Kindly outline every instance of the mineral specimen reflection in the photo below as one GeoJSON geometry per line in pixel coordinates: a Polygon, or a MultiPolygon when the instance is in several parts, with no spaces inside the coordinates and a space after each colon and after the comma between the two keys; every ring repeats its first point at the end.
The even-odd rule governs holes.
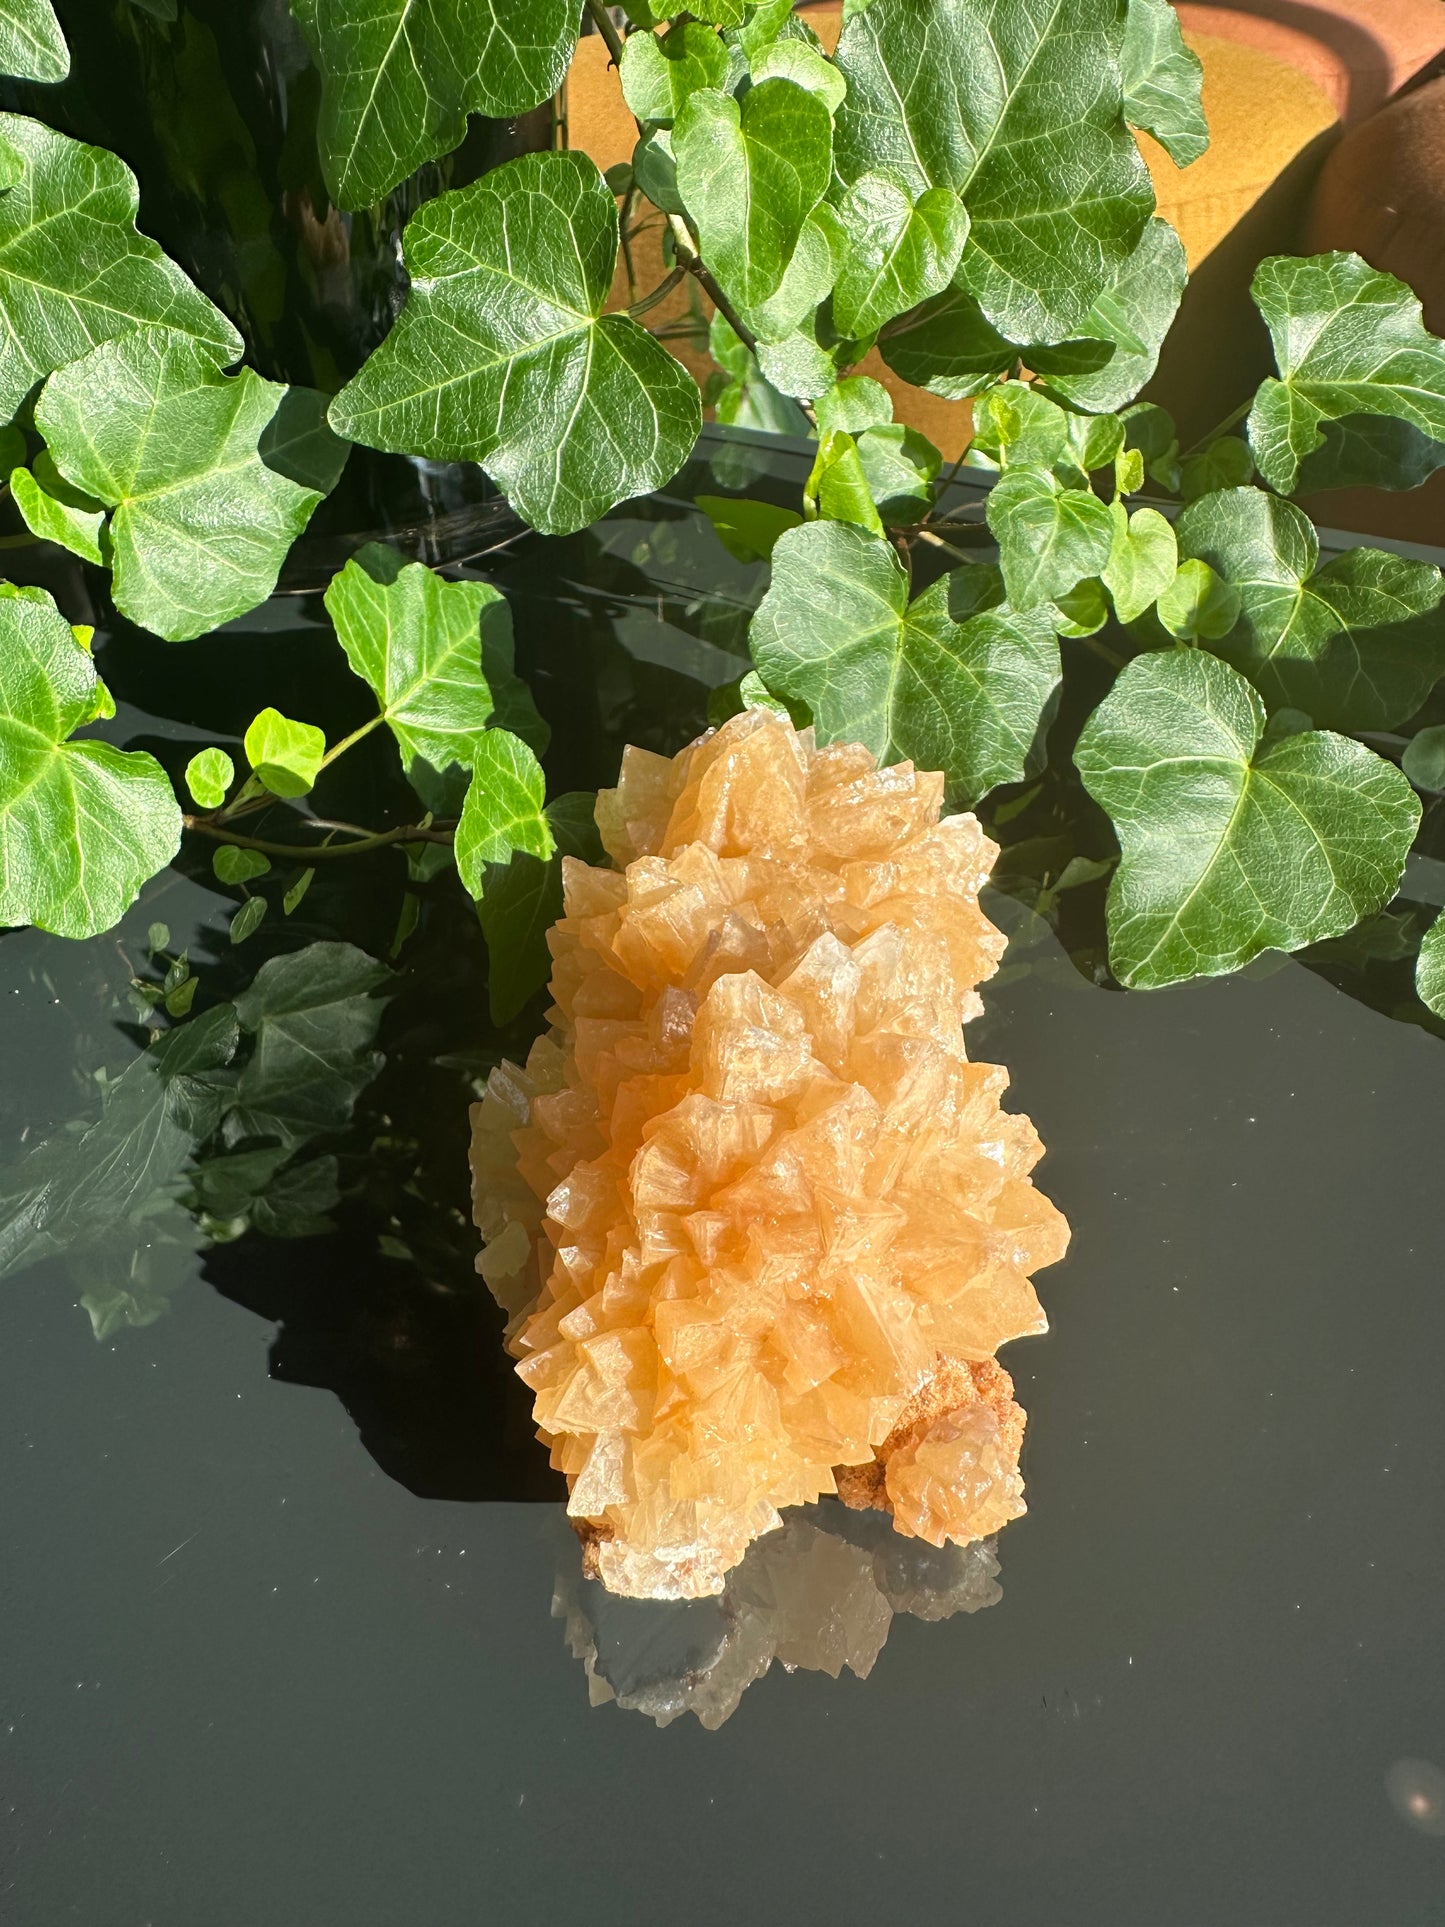
{"type": "Polygon", "coordinates": [[[1046,1325],[1029,1274],[1063,1255],[1068,1227],[1028,1177],[1043,1148],[1028,1118],[1000,1109],[1006,1072],[967,1060],[962,1032],[1005,945],[976,901],[996,852],[972,815],[942,816],[943,779],[841,743],[821,749],[772,710],[750,709],[671,759],[629,748],[617,788],[598,797],[597,820],[615,870],[564,862],[565,914],[553,930],[552,1024],[521,1069],[503,1064],[474,1113],[474,1203],[486,1246],[478,1266],[509,1315],[508,1339],[597,1576],[615,1593],[663,1599],[715,1595],[754,1539],[780,1525],[780,1512],[837,1491],[846,1504],[890,1510],[896,1530],[939,1546],[981,1540],[1024,1509],[1018,1459],[1025,1419],[995,1352],[1046,1325]]]}

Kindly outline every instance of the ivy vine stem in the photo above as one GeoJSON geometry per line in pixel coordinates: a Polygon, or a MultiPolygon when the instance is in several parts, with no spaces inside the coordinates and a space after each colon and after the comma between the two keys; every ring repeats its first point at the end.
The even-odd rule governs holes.
{"type": "Polygon", "coordinates": [[[598,0],[586,0],[586,9],[607,47],[614,66],[619,65],[623,50],[623,42],[605,6],[598,0]]]}
{"type": "Polygon", "coordinates": [[[1181,460],[1199,452],[1216,439],[1226,433],[1249,414],[1255,398],[1251,396],[1243,401],[1227,416],[1182,452],[1181,460]]]}
{"type": "Polygon", "coordinates": [[[453,841],[453,831],[409,825],[363,836],[351,843],[307,845],[246,837],[201,817],[186,815],[181,819],[185,829],[237,847],[255,850],[269,856],[304,859],[308,863],[323,859],[355,855],[398,844],[424,842],[450,845],[453,841]]]}

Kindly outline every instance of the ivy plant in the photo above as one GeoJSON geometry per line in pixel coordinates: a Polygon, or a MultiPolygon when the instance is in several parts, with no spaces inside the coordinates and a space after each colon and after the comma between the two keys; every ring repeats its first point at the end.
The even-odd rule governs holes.
{"type": "MultiPolygon", "coordinates": [[[[647,0],[290,0],[318,69],[320,178],[344,215],[410,184],[400,311],[369,359],[325,394],[264,379],[228,315],[137,229],[138,186],[123,162],[27,116],[0,115],[0,380],[7,488],[25,528],[101,572],[121,616],[186,649],[263,601],[354,445],[482,468],[531,528],[567,535],[669,481],[689,457],[704,418],[816,439],[811,473],[789,506],[736,493],[699,498],[726,552],[765,571],[750,629],[752,667],[719,704],[771,703],[830,739],[943,770],[951,800],[1003,825],[1036,795],[1049,744],[1102,826],[1099,848],[1042,879],[1039,900],[1108,874],[1109,963],[1118,982],[1149,989],[1342,937],[1392,902],[1423,813],[1445,784],[1430,705],[1445,663],[1441,573],[1431,562],[1362,544],[1326,560],[1301,496],[1331,486],[1413,487],[1445,463],[1445,355],[1408,287],[1350,254],[1262,261],[1253,284],[1277,370],[1189,449],[1145,391],[1186,286],[1184,248],[1155,210],[1140,129],[1186,166],[1205,149],[1199,65],[1162,0],[850,0],[832,52],[787,0],[710,0],[676,13],[647,0]],[[428,199],[426,167],[459,146],[470,114],[524,116],[559,95],[580,29],[602,38],[637,146],[607,174],[560,138],[428,199]],[[874,353],[896,380],[973,409],[969,450],[950,466],[862,365],[874,353]],[[685,334],[717,363],[702,386],[668,345],[685,334]],[[657,286],[636,281],[643,236],[662,249],[657,286]],[[657,317],[686,286],[689,319],[657,317]]],[[[157,763],[99,740],[105,693],[62,608],[38,592],[0,597],[0,917],[82,937],[111,926],[188,834],[235,886],[290,862],[289,915],[318,866],[392,850],[413,884],[450,869],[480,907],[499,1014],[517,1010],[541,979],[564,855],[596,855],[586,797],[546,795],[547,728],[514,668],[507,600],[373,544],[334,574],[323,605],[372,713],[342,736],[269,705],[244,730],[241,767],[218,745],[196,750],[179,801],[157,763]],[[313,800],[337,759],[374,731],[389,737],[417,801],[408,821],[368,827],[321,817],[313,800]]],[[[0,67],[31,82],[61,82],[69,57],[48,0],[0,0],[0,67]]],[[[1445,938],[1437,925],[1420,949],[1419,995],[1445,1016],[1445,938]]],[[[248,895],[231,933],[241,941],[267,911],[248,895]]],[[[263,1030],[246,1076],[271,1056],[263,1030]]]]}

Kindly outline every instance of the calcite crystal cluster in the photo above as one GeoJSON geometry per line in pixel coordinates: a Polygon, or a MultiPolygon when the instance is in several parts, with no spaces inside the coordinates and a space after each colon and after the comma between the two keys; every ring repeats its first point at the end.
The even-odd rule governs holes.
{"type": "Polygon", "coordinates": [[[1029,1120],[999,1108],[1007,1073],[967,1059],[961,1034],[1005,945],[976,901],[996,851],[971,815],[942,816],[943,778],[902,764],[883,769],[857,744],[820,748],[771,709],[753,708],[670,759],[629,749],[617,789],[598,797],[597,821],[615,870],[564,862],[565,914],[552,930],[552,1024],[522,1069],[501,1066],[474,1116],[474,1202],[487,1244],[479,1268],[510,1315],[508,1339],[598,1575],[616,1593],[671,1599],[716,1594],[752,1540],[824,1493],[891,1510],[896,1529],[938,1545],[979,1540],[1024,1510],[1017,1458],[1025,1420],[994,1353],[1008,1341],[1046,1328],[1029,1274],[1063,1254],[1068,1228],[1028,1178],[1042,1148],[1029,1120]]]}

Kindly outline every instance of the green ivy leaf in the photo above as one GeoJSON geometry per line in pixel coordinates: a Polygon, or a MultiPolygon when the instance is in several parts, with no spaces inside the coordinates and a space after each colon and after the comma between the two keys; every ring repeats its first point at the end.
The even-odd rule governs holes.
{"type": "Polygon", "coordinates": [[[1131,124],[1152,133],[1181,169],[1200,157],[1210,144],[1201,98],[1203,71],[1199,58],[1185,44],[1177,13],[1167,0],[1128,0],[1127,19],[1122,54],[1125,117],[1131,124]]]}
{"type": "Polygon", "coordinates": [[[949,288],[968,235],[969,217],[956,192],[948,188],[930,188],[917,195],[895,174],[865,173],[852,183],[841,199],[839,211],[849,244],[833,295],[834,322],[843,333],[859,337],[874,333],[889,321],[949,288]]]}
{"type": "Polygon", "coordinates": [[[217,366],[240,357],[245,345],[231,324],[157,247],[134,229],[139,194],[134,176],[115,155],[65,137],[21,115],[0,114],[0,135],[24,156],[24,178],[0,197],[0,415],[12,416],[40,380],[101,342],[156,324],[191,336],[217,366]]]}
{"type": "Polygon", "coordinates": [[[273,707],[265,707],[255,716],[245,733],[242,746],[255,776],[270,793],[283,798],[298,797],[312,789],[326,753],[325,734],[320,728],[285,717],[273,707]]]}
{"type": "Polygon", "coordinates": [[[1401,758],[1402,770],[1417,789],[1433,792],[1445,792],[1445,725],[1434,725],[1421,730],[1407,744],[1401,758]]]}
{"type": "Polygon", "coordinates": [[[1110,959],[1121,983],[1147,988],[1235,970],[1266,949],[1292,950],[1340,934],[1387,903],[1398,886],[1421,806],[1399,771],[1362,746],[1337,735],[1312,730],[1266,742],[1264,704],[1245,678],[1204,650],[1183,649],[1149,653],[1128,664],[1080,736],[1074,759],[1086,787],[1113,820],[1124,853],[1108,898],[1110,959]]]}
{"type": "MultiPolygon", "coordinates": [[[[695,19],[723,28],[736,27],[743,23],[747,10],[745,0],[700,0],[698,5],[689,5],[687,10],[695,19]]],[[[665,11],[655,17],[660,18],[669,17],[665,11]]]]}
{"type": "Polygon", "coordinates": [[[721,90],[726,86],[730,66],[728,49],[721,38],[706,26],[694,21],[678,22],[660,37],[648,32],[632,34],[625,41],[618,74],[627,106],[638,121],[670,126],[691,94],[703,88],[721,90]]]}
{"type": "Polygon", "coordinates": [[[135,900],[143,883],[170,862],[180,845],[181,815],[167,775],[153,757],[92,740],[69,741],[73,731],[99,714],[98,681],[92,660],[48,595],[36,591],[0,597],[0,927],[28,923],[61,936],[89,937],[112,927],[135,900]]]}
{"type": "Polygon", "coordinates": [[[325,493],[344,465],[348,449],[321,429],[326,473],[292,480],[300,450],[314,472],[320,399],[308,391],[283,388],[243,368],[235,377],[219,374],[209,351],[187,336],[149,329],[102,345],[48,378],[35,416],[62,476],[114,511],[109,529],[115,604],[132,620],[171,641],[195,638],[262,603],[272,592],[285,556],[325,493]]]}
{"type": "Polygon", "coordinates": [[[1248,444],[1237,436],[1227,435],[1213,440],[1198,454],[1183,458],[1180,464],[1180,493],[1186,505],[1216,491],[1241,488],[1251,483],[1254,475],[1254,459],[1248,444]]]}
{"type": "Polygon", "coordinates": [[[618,209],[594,163],[579,154],[525,155],[494,169],[473,185],[427,202],[406,227],[403,252],[413,284],[402,314],[384,342],[331,406],[331,422],[339,433],[379,448],[483,464],[528,521],[547,533],[569,533],[597,519],[620,500],[662,486],[684,462],[700,430],[701,412],[696,384],[667,351],[628,316],[601,312],[609,296],[618,246],[618,209]]]}
{"type": "MultiPolygon", "coordinates": [[[[378,1075],[384,1060],[372,1047],[385,1007],[376,993],[393,981],[388,969],[348,943],[319,942],[264,962],[250,986],[235,999],[236,1017],[255,1038],[254,1050],[239,1079],[234,1110],[226,1118],[226,1139],[231,1145],[250,1138],[272,1139],[293,1148],[323,1133],[342,1129],[350,1122],[357,1097],[378,1075]]],[[[238,914],[244,913],[264,899],[252,898],[238,914]]]]}
{"type": "Polygon", "coordinates": [[[1315,527],[1299,508],[1261,490],[1241,487],[1206,495],[1183,512],[1176,527],[1182,554],[1205,559],[1240,594],[1240,620],[1214,644],[1215,652],[1251,679],[1271,708],[1286,706],[1301,710],[1325,727],[1354,731],[1388,729],[1416,711],[1445,668],[1445,619],[1440,571],[1430,564],[1367,548],[1349,550],[1321,568],[1315,527]]]}
{"type": "Polygon", "coordinates": [[[187,788],[194,802],[203,810],[214,810],[223,804],[235,777],[234,762],[225,751],[215,747],[209,747],[197,753],[186,763],[185,778],[187,788]]]}
{"type": "Polygon", "coordinates": [[[579,28],[580,0],[292,0],[292,11],[311,44],[323,82],[317,138],[328,189],[340,207],[356,210],[377,201],[424,163],[455,150],[464,139],[468,113],[503,119],[532,110],[556,92],[571,62],[579,28]]]}
{"type": "Polygon", "coordinates": [[[862,741],[884,764],[907,758],[921,768],[944,770],[952,793],[971,802],[999,783],[1020,780],[1031,766],[1041,717],[1060,678],[1059,653],[1048,609],[1022,615],[1004,607],[978,607],[983,592],[995,593],[993,572],[964,567],[909,602],[907,575],[892,545],[877,535],[841,522],[816,522],[785,533],[774,550],[772,583],[751,624],[750,643],[756,665],[769,690],[809,705],[820,741],[862,741]]]}
{"type": "Polygon", "coordinates": [[[215,850],[212,860],[213,873],[221,883],[232,886],[243,884],[268,873],[271,868],[270,858],[263,852],[224,843],[215,850]]]}
{"type": "Polygon", "coordinates": [[[66,79],[70,70],[70,56],[64,37],[49,0],[0,0],[0,73],[14,78],[52,84],[66,79]]]}
{"type": "Polygon", "coordinates": [[[1122,10],[1114,0],[1009,0],[874,0],[846,21],[835,56],[849,89],[837,118],[837,166],[845,184],[869,172],[896,171],[915,195],[936,186],[954,190],[967,205],[972,225],[957,276],[995,328],[1013,342],[1060,342],[1072,336],[1135,246],[1154,205],[1148,175],[1121,111],[1122,10]]]}
{"type": "Polygon", "coordinates": [[[1116,414],[1084,415],[1070,413],[1066,418],[1067,447],[1079,469],[1087,474],[1113,469],[1124,450],[1124,424],[1116,414]]]}
{"type": "Polygon", "coordinates": [[[810,519],[822,518],[854,524],[882,536],[883,528],[854,439],[843,431],[831,431],[820,438],[814,463],[803,489],[804,513],[810,519]]]}
{"type": "Polygon", "coordinates": [[[497,868],[487,876],[477,910],[488,950],[488,999],[493,1023],[508,1023],[547,979],[551,968],[546,934],[563,912],[562,858],[567,855],[595,865],[606,861],[593,816],[595,796],[589,791],[562,794],[547,806],[546,817],[557,849],[548,860],[525,852],[516,852],[505,869],[497,868]]]}
{"type": "Polygon", "coordinates": [[[893,399],[881,383],[867,376],[848,376],[815,401],[815,414],[820,435],[835,428],[856,435],[869,428],[891,423],[893,419],[893,399]]]}
{"type": "Polygon", "coordinates": [[[868,489],[883,523],[890,526],[919,522],[932,506],[933,485],[942,468],[942,456],[936,447],[917,430],[900,423],[887,423],[865,430],[856,440],[858,457],[868,489]]]}
{"type": "Polygon", "coordinates": [[[472,776],[454,838],[455,860],[463,883],[474,898],[482,898],[489,865],[507,864],[516,851],[544,859],[552,855],[554,844],[544,806],[545,780],[539,762],[525,743],[502,729],[487,730],[476,746],[472,776]]]}
{"type": "Polygon", "coordinates": [[[1063,487],[1047,468],[1010,466],[990,491],[986,504],[987,521],[1000,549],[1000,563],[1011,607],[1023,611],[1059,599],[1088,577],[1101,575],[1108,564],[1114,541],[1114,524],[1109,507],[1089,490],[1063,487]]]}
{"type": "Polygon", "coordinates": [[[975,297],[956,286],[926,302],[887,329],[878,343],[885,364],[905,381],[951,400],[967,399],[979,394],[1019,362],[1018,350],[987,321],[975,297]]]}
{"type": "MultiPolygon", "coordinates": [[[[764,301],[746,311],[760,345],[760,359],[766,357],[768,344],[781,343],[800,329],[807,330],[814,311],[832,289],[839,264],[846,258],[849,243],[836,212],[822,203],[808,214],[777,290],[764,301]]],[[[813,330],[812,348],[828,359],[813,330]]],[[[831,384],[835,376],[830,372],[826,386],[831,384]]],[[[805,392],[823,392],[811,386],[805,392]]]]}
{"type": "Polygon", "coordinates": [[[100,537],[106,509],[56,475],[54,482],[44,483],[30,470],[18,467],[9,476],[13,499],[24,523],[36,537],[56,543],[97,566],[104,562],[100,537]]]}
{"type": "Polygon", "coordinates": [[[636,183],[643,195],[662,211],[669,214],[681,214],[685,212],[676,181],[676,170],[669,131],[653,128],[636,143],[632,159],[632,166],[636,183]]]}
{"type": "Polygon", "coordinates": [[[238,908],[230,923],[228,933],[230,944],[236,946],[248,940],[257,930],[268,914],[267,900],[259,895],[246,898],[238,908]]]}
{"type": "Polygon", "coordinates": [[[750,61],[751,76],[755,85],[772,78],[785,79],[818,95],[832,114],[836,112],[846,94],[846,83],[840,71],[818,48],[798,38],[789,37],[774,41],[750,61]]]}
{"type": "Polygon", "coordinates": [[[822,98],[787,80],[774,79],[751,88],[742,101],[713,89],[696,93],[685,103],[672,132],[679,190],[700,239],[702,255],[725,292],[747,314],[778,291],[809,215],[828,190],[832,163],[832,119],[822,98]]]}
{"type": "Polygon", "coordinates": [[[371,686],[399,748],[404,769],[410,774],[419,758],[436,773],[455,766],[470,770],[479,744],[494,716],[494,696],[485,671],[483,635],[488,631],[504,631],[497,641],[511,670],[511,615],[504,597],[490,583],[448,582],[418,561],[404,565],[395,551],[373,543],[364,549],[333,578],[324,601],[352,670],[371,686]]]}
{"type": "Polygon", "coordinates": [[[803,519],[797,512],[763,501],[704,495],[695,497],[695,506],[707,516],[719,540],[734,559],[745,562],[769,559],[778,537],[803,519]]]}
{"type": "Polygon", "coordinates": [[[1272,488],[1289,495],[1305,481],[1312,489],[1364,483],[1395,488],[1414,487],[1445,462],[1445,344],[1424,329],[1420,301],[1403,281],[1374,270],[1355,254],[1328,253],[1306,259],[1278,256],[1265,259],[1256,271],[1251,291],[1271,334],[1281,378],[1262,382],[1248,420],[1248,435],[1261,475],[1272,488]],[[1374,433],[1384,427],[1395,459],[1382,465],[1374,433]],[[1364,452],[1355,447],[1349,431],[1359,427],[1364,452]],[[1346,431],[1327,443],[1326,428],[1346,431]]]}
{"type": "Polygon", "coordinates": [[[1422,940],[1416,967],[1415,980],[1417,992],[1423,1003],[1437,1016],[1445,1017],[1445,914],[1433,921],[1422,940]]]}
{"type": "Polygon", "coordinates": [[[1178,565],[1177,541],[1173,525],[1156,510],[1145,508],[1129,513],[1120,501],[1111,507],[1114,530],[1112,546],[1102,577],[1120,622],[1129,623],[1141,617],[1173,583],[1178,565]]]}
{"type": "Polygon", "coordinates": [[[1048,466],[1059,460],[1069,443],[1069,425],[1064,410],[1023,382],[1009,381],[988,389],[975,409],[975,432],[973,446],[1000,464],[1013,467],[1048,466]]]}
{"type": "Polygon", "coordinates": [[[1058,362],[1046,366],[1046,357],[1024,350],[1024,360],[1037,370],[1048,389],[1076,407],[1101,414],[1117,410],[1133,398],[1155,373],[1163,341],[1179,308],[1187,279],[1187,260],[1176,230],[1157,216],[1148,222],[1137,245],[1080,322],[1075,367],[1058,362]],[[1095,359],[1084,352],[1090,343],[1110,352],[1095,359]]]}
{"type": "Polygon", "coordinates": [[[1233,585],[1224,581],[1207,562],[1191,558],[1181,562],[1168,588],[1159,596],[1155,608],[1160,623],[1169,634],[1180,639],[1214,641],[1226,636],[1235,625],[1240,611],[1240,597],[1233,585]]]}

